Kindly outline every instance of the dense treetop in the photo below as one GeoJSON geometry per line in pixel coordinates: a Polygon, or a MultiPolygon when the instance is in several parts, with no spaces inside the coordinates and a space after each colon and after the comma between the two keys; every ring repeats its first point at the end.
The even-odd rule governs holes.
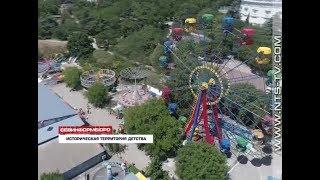
{"type": "Polygon", "coordinates": [[[169,156],[173,155],[181,144],[181,140],[179,138],[179,124],[177,120],[169,114],[167,108],[162,100],[153,99],[139,106],[136,106],[126,109],[124,115],[125,123],[125,127],[128,134],[153,134],[154,138],[154,143],[150,144],[143,144],[141,147],[146,150],[147,153],[154,157],[159,157],[160,159],[164,159],[169,156]]]}
{"type": "MultiPolygon", "coordinates": [[[[39,32],[38,36],[42,39],[53,38],[64,40],[68,40],[73,33],[77,31],[81,31],[88,36],[96,38],[98,46],[118,52],[119,54],[128,58],[127,61],[138,62],[151,65],[159,58],[150,56],[154,51],[155,47],[165,39],[168,32],[168,27],[165,22],[174,21],[179,25],[184,27],[184,20],[189,17],[193,17],[197,18],[206,13],[214,14],[214,20],[212,24],[202,31],[210,37],[214,39],[212,46],[217,48],[222,39],[221,24],[224,14],[218,12],[219,7],[232,5],[232,7],[228,14],[237,18],[239,15],[238,8],[240,4],[240,0],[164,0],[160,1],[156,0],[118,0],[98,1],[98,3],[90,2],[83,0],[75,0],[72,5],[66,10],[60,9],[61,1],[55,0],[39,0],[39,32]],[[56,15],[60,15],[60,18],[56,19],[56,15]]],[[[270,69],[270,66],[259,66],[254,62],[253,57],[258,46],[271,46],[271,41],[270,34],[272,27],[269,23],[262,27],[255,27],[257,34],[255,37],[255,44],[249,47],[250,48],[233,46],[232,49],[224,48],[216,49],[216,51],[222,51],[221,55],[226,55],[230,52],[235,52],[236,57],[242,61],[253,58],[247,64],[265,72],[270,69]]],[[[244,22],[238,21],[236,25],[239,28],[249,25],[244,22]]]]}
{"type": "Polygon", "coordinates": [[[228,168],[226,158],[222,153],[218,151],[216,147],[203,142],[198,143],[189,143],[181,148],[179,149],[177,159],[176,158],[177,164],[177,173],[179,177],[184,180],[201,180],[205,179],[216,180],[221,180],[226,179],[228,168]]]}

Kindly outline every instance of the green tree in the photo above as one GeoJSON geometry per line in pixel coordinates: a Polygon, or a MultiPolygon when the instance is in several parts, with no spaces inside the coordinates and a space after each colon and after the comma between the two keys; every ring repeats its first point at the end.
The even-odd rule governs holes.
{"type": "Polygon", "coordinates": [[[74,17],[73,19],[69,13],[65,11],[61,16],[61,23],[54,29],[53,36],[55,38],[63,40],[67,40],[70,35],[74,32],[81,31],[81,28],[79,24],[77,23],[74,17]]]}
{"type": "Polygon", "coordinates": [[[192,106],[194,100],[194,96],[192,94],[189,89],[189,76],[192,70],[196,67],[201,65],[200,61],[197,60],[198,55],[202,55],[204,53],[199,53],[202,51],[200,45],[189,41],[187,41],[178,43],[179,52],[177,54],[180,60],[179,60],[174,57],[174,62],[176,62],[176,66],[175,70],[170,72],[170,79],[167,83],[170,88],[175,89],[180,89],[173,92],[173,97],[177,103],[178,107],[178,113],[180,116],[184,116],[188,117],[190,115],[192,106]]]}
{"type": "Polygon", "coordinates": [[[141,171],[136,167],[134,166],[136,165],[130,164],[129,163],[128,168],[129,172],[131,172],[135,174],[139,172],[141,171]]]}
{"type": "Polygon", "coordinates": [[[106,87],[101,83],[96,83],[90,87],[87,92],[86,95],[90,103],[94,105],[96,107],[100,107],[100,108],[107,104],[110,99],[109,95],[108,97],[108,92],[106,87]]]}
{"type": "Polygon", "coordinates": [[[273,33],[273,18],[272,18],[268,20],[263,24],[263,27],[265,31],[266,35],[269,35],[267,36],[271,37],[273,33]]]}
{"type": "Polygon", "coordinates": [[[51,15],[55,15],[59,14],[60,3],[59,0],[38,0],[38,8],[39,16],[51,15]]]}
{"type": "Polygon", "coordinates": [[[123,19],[120,23],[120,29],[122,35],[123,33],[124,37],[126,37],[133,32],[139,30],[141,28],[139,23],[138,23],[132,19],[126,18],[127,19],[123,19]]]}
{"type": "Polygon", "coordinates": [[[146,175],[147,177],[151,177],[151,179],[155,179],[168,180],[170,179],[167,173],[168,172],[165,172],[162,168],[162,163],[158,157],[153,157],[155,158],[152,158],[151,162],[148,166],[146,171],[146,175]]]}
{"type": "Polygon", "coordinates": [[[105,68],[110,68],[112,66],[115,59],[115,56],[111,54],[106,51],[100,49],[98,50],[94,50],[93,55],[93,56],[95,59],[97,63],[100,67],[105,68]]]}
{"type": "Polygon", "coordinates": [[[196,17],[196,16],[198,12],[199,10],[200,12],[200,8],[192,2],[188,3],[190,2],[184,2],[186,3],[182,3],[180,7],[177,10],[175,14],[175,18],[176,17],[183,21],[183,23],[186,18],[196,17]]]}
{"type": "Polygon", "coordinates": [[[68,38],[68,34],[67,30],[60,25],[60,26],[57,27],[53,33],[53,34],[52,36],[57,39],[63,40],[67,40],[68,38]]]}
{"type": "Polygon", "coordinates": [[[159,62],[160,55],[161,57],[163,54],[163,46],[160,44],[158,44],[151,54],[150,53],[149,60],[148,64],[152,65],[155,68],[160,69],[159,62]]]}
{"type": "Polygon", "coordinates": [[[100,33],[95,36],[96,42],[98,47],[107,49],[108,47],[108,42],[107,44],[108,40],[107,38],[106,31],[105,33],[104,31],[100,33]]]}
{"type": "Polygon", "coordinates": [[[58,25],[58,24],[53,18],[47,16],[39,18],[38,27],[38,37],[41,39],[50,39],[55,29],[58,25]]]}
{"type": "Polygon", "coordinates": [[[271,97],[262,91],[257,89],[254,85],[247,83],[240,83],[231,85],[230,89],[230,93],[227,94],[223,104],[222,109],[232,118],[242,121],[245,125],[253,127],[257,126],[262,120],[261,118],[269,111],[270,107],[270,101],[271,97]],[[229,113],[232,112],[233,114],[229,113]]]}
{"type": "Polygon", "coordinates": [[[125,123],[125,127],[129,135],[130,134],[153,134],[154,140],[153,144],[143,144],[139,146],[144,149],[153,157],[159,157],[160,159],[164,159],[169,156],[174,155],[176,151],[180,146],[181,142],[179,138],[179,124],[177,120],[169,114],[167,108],[162,100],[152,99],[139,106],[131,107],[125,110],[124,115],[125,123]]]}
{"type": "Polygon", "coordinates": [[[111,144],[113,143],[108,143],[104,145],[108,150],[111,154],[120,154],[118,153],[124,152],[124,151],[126,147],[126,146],[121,144],[115,143],[111,144]]]}
{"type": "Polygon", "coordinates": [[[69,17],[65,19],[61,25],[61,29],[62,28],[66,29],[64,30],[68,32],[68,35],[70,35],[74,32],[81,31],[81,28],[79,24],[77,23],[76,22],[74,18],[69,17]]]}
{"type": "Polygon", "coordinates": [[[181,179],[186,180],[201,180],[205,179],[216,180],[221,180],[226,179],[228,168],[226,158],[223,154],[219,152],[215,146],[207,144],[203,142],[198,143],[188,143],[183,147],[179,149],[177,159],[177,174],[181,179]]]}
{"type": "Polygon", "coordinates": [[[79,87],[80,85],[80,80],[81,70],[75,67],[70,67],[66,68],[62,73],[63,75],[63,79],[65,83],[66,83],[68,87],[75,88],[79,87]]]}
{"type": "Polygon", "coordinates": [[[155,28],[151,26],[145,26],[140,30],[136,32],[133,33],[127,37],[121,40],[120,41],[114,48],[119,54],[127,57],[132,60],[137,61],[141,63],[148,63],[148,57],[152,52],[162,38],[164,34],[164,32],[157,28],[155,28]]]}
{"type": "Polygon", "coordinates": [[[71,54],[75,54],[79,57],[87,57],[91,55],[94,50],[93,45],[92,47],[93,40],[86,35],[85,33],[79,32],[75,32],[69,37],[67,47],[69,51],[71,54]]]}
{"type": "Polygon", "coordinates": [[[40,179],[43,180],[63,180],[65,179],[62,174],[57,171],[56,172],[42,173],[40,179]]]}

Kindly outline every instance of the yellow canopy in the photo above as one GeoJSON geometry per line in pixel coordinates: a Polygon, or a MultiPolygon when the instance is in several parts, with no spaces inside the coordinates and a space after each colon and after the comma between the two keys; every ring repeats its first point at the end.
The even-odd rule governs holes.
{"type": "Polygon", "coordinates": [[[253,132],[254,136],[258,138],[259,139],[263,138],[264,136],[264,135],[260,129],[257,129],[253,130],[253,132]]]}
{"type": "Polygon", "coordinates": [[[196,23],[196,19],[194,18],[187,18],[185,21],[185,23],[192,24],[196,23]]]}
{"type": "Polygon", "coordinates": [[[135,175],[138,179],[139,180],[147,180],[147,178],[141,173],[139,172],[136,174],[135,175]]]}
{"type": "Polygon", "coordinates": [[[267,47],[259,47],[257,50],[258,53],[262,52],[263,54],[267,55],[271,54],[271,48],[267,47]]]}

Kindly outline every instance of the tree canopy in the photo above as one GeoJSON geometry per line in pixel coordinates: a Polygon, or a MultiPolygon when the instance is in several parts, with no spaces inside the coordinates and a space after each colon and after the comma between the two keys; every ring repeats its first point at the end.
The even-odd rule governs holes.
{"type": "Polygon", "coordinates": [[[75,19],[73,18],[68,14],[62,18],[62,22],[55,28],[53,32],[52,37],[55,38],[63,40],[67,40],[73,33],[73,32],[77,32],[81,31],[81,28],[79,24],[75,22],[75,19]]]}
{"type": "MultiPolygon", "coordinates": [[[[221,24],[224,14],[218,12],[218,9],[223,6],[234,6],[227,14],[237,18],[235,26],[239,29],[249,25],[239,19],[239,14],[238,9],[240,0],[218,0],[214,1],[208,0],[166,0],[158,1],[134,0],[100,1],[95,3],[84,0],[75,0],[72,7],[67,11],[68,13],[57,11],[61,3],[56,0],[41,0],[39,3],[39,38],[45,39],[52,38],[57,38],[63,40],[70,38],[74,32],[80,31],[89,36],[95,37],[99,47],[110,47],[111,50],[117,52],[131,61],[135,61],[143,64],[154,65],[150,61],[150,56],[157,61],[158,57],[151,56],[158,43],[165,39],[168,27],[165,22],[172,21],[184,27],[184,19],[191,17],[199,18],[205,13],[213,14],[214,18],[213,23],[208,25],[205,29],[200,29],[214,40],[212,46],[217,48],[223,37],[221,30],[221,24]],[[60,20],[52,17],[57,14],[61,16],[60,20]]],[[[254,59],[258,46],[271,46],[270,29],[268,25],[261,27],[250,25],[255,28],[257,33],[254,38],[254,45],[248,46],[222,46],[215,50],[221,52],[222,57],[233,53],[240,61],[250,60],[247,64],[259,71],[266,73],[271,67],[271,65],[258,65],[254,59]]],[[[91,48],[84,48],[80,55],[86,55],[91,53],[91,48]]],[[[236,40],[234,39],[229,41],[234,44],[236,40]]],[[[199,27],[202,26],[199,20],[199,27]]]]}
{"type": "Polygon", "coordinates": [[[129,135],[130,134],[153,134],[154,140],[153,144],[145,144],[141,145],[144,150],[149,154],[154,157],[158,157],[162,160],[169,156],[174,155],[175,151],[180,147],[181,141],[179,138],[179,124],[177,120],[169,114],[167,108],[162,100],[152,99],[139,106],[131,107],[125,110],[124,115],[125,123],[125,127],[129,135]]]}
{"type": "Polygon", "coordinates": [[[230,89],[230,93],[228,93],[226,97],[223,101],[223,105],[221,105],[222,109],[233,119],[241,120],[245,124],[248,126],[254,126],[259,124],[263,120],[261,119],[269,111],[270,107],[270,103],[271,97],[262,91],[257,89],[254,85],[247,83],[241,83],[237,84],[231,85],[230,89]]]}
{"type": "Polygon", "coordinates": [[[117,143],[106,143],[108,144],[104,144],[105,148],[107,148],[108,152],[111,154],[118,154],[124,152],[124,151],[126,147],[127,146],[117,143]]]}
{"type": "Polygon", "coordinates": [[[57,29],[58,24],[54,18],[50,17],[44,17],[40,19],[39,18],[38,31],[38,35],[40,39],[46,39],[51,38],[51,37],[55,31],[56,27],[57,29]]]}
{"type": "MultiPolygon", "coordinates": [[[[151,26],[157,29],[164,29],[166,21],[175,19],[182,22],[186,18],[190,16],[196,16],[200,10],[210,7],[216,11],[219,6],[225,5],[231,1],[229,0],[212,1],[208,0],[202,1],[186,0],[177,0],[173,1],[169,0],[155,1],[125,0],[111,1],[101,1],[97,7],[94,3],[83,0],[75,0],[72,8],[67,11],[69,15],[65,16],[65,11],[59,13],[60,2],[57,0],[39,0],[39,18],[50,17],[54,15],[61,15],[62,23],[58,25],[57,29],[51,31],[57,31],[55,37],[60,38],[63,40],[74,32],[80,30],[91,36],[95,36],[99,37],[99,42],[107,40],[112,45],[116,45],[118,42],[132,34],[139,31],[146,26],[151,26]],[[69,19],[70,21],[66,23],[64,19],[69,19]],[[71,19],[70,13],[73,15],[71,19]]],[[[151,31],[151,35],[154,37],[155,41],[159,35],[164,39],[164,34],[151,31]]],[[[50,38],[52,34],[45,37],[46,38],[50,38]]],[[[41,28],[44,25],[40,25],[41,28]]]]}
{"type": "Polygon", "coordinates": [[[63,75],[63,79],[67,86],[73,88],[78,88],[76,87],[80,86],[80,80],[81,70],[75,67],[70,67],[66,68],[62,73],[63,75]]]}
{"type": "Polygon", "coordinates": [[[146,175],[149,177],[151,177],[151,179],[155,179],[155,180],[159,179],[164,180],[168,180],[170,179],[167,172],[165,172],[162,168],[162,164],[161,160],[157,157],[153,157],[155,158],[152,158],[151,162],[148,166],[146,171],[146,175]]]}
{"type": "Polygon", "coordinates": [[[207,144],[203,142],[197,143],[187,143],[186,145],[179,149],[177,159],[176,158],[177,164],[177,174],[181,179],[186,180],[201,180],[205,179],[216,180],[221,180],[226,179],[228,168],[226,158],[221,152],[219,152],[215,146],[207,144]]]}
{"type": "Polygon", "coordinates": [[[40,17],[42,17],[48,15],[57,15],[59,14],[60,2],[59,0],[38,0],[38,12],[40,13],[38,13],[40,17]]]}
{"type": "Polygon", "coordinates": [[[76,55],[79,57],[87,57],[91,55],[94,50],[93,45],[92,47],[93,40],[86,35],[85,33],[81,32],[75,32],[70,36],[68,40],[67,49],[68,49],[70,54],[75,55],[76,55]]]}
{"type": "Polygon", "coordinates": [[[153,51],[163,36],[164,32],[157,28],[150,26],[145,26],[140,30],[119,41],[119,42],[113,49],[122,55],[133,61],[136,61],[144,63],[149,63],[148,61],[148,57],[153,51]]]}
{"type": "Polygon", "coordinates": [[[106,87],[101,83],[97,82],[98,83],[93,84],[88,90],[86,94],[87,97],[90,103],[94,105],[96,107],[103,107],[110,99],[108,95],[108,92],[106,87]]]}

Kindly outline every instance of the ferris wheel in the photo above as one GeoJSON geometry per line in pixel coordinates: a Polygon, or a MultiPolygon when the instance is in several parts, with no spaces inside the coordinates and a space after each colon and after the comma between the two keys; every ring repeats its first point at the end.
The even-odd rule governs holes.
{"type": "Polygon", "coordinates": [[[184,27],[174,27],[172,30],[171,38],[163,43],[164,51],[164,55],[159,59],[161,66],[165,68],[165,64],[174,63],[187,73],[180,73],[177,79],[181,83],[177,86],[165,86],[162,91],[162,97],[168,105],[168,111],[181,119],[178,112],[179,106],[185,105],[184,99],[179,96],[189,94],[193,97],[194,101],[190,106],[190,113],[186,119],[185,132],[187,137],[186,142],[197,141],[201,139],[210,144],[214,144],[224,153],[229,157],[233,154],[237,156],[243,154],[252,158],[263,158],[270,155],[270,146],[272,146],[272,138],[273,120],[271,117],[271,111],[268,104],[262,104],[249,93],[244,90],[237,92],[233,87],[237,85],[248,84],[255,88],[257,93],[265,94],[267,81],[264,76],[260,76],[252,73],[250,68],[246,64],[251,61],[257,64],[256,68],[270,64],[271,48],[262,45],[255,52],[247,47],[254,43],[255,29],[246,27],[239,31],[234,25],[235,19],[231,17],[225,17],[222,21],[222,34],[223,38],[216,47],[211,46],[214,39],[206,36],[206,30],[214,20],[213,14],[203,14],[198,21],[196,18],[186,18],[184,27]],[[233,37],[232,43],[238,46],[243,46],[249,49],[252,56],[246,60],[242,61],[237,61],[237,57],[229,58],[222,56],[221,50],[221,46],[225,46],[224,42],[226,37],[233,37]],[[196,50],[191,47],[187,50],[180,45],[188,41],[190,45],[198,44],[201,48],[196,50]],[[166,61],[170,58],[170,62],[166,61]]]}

